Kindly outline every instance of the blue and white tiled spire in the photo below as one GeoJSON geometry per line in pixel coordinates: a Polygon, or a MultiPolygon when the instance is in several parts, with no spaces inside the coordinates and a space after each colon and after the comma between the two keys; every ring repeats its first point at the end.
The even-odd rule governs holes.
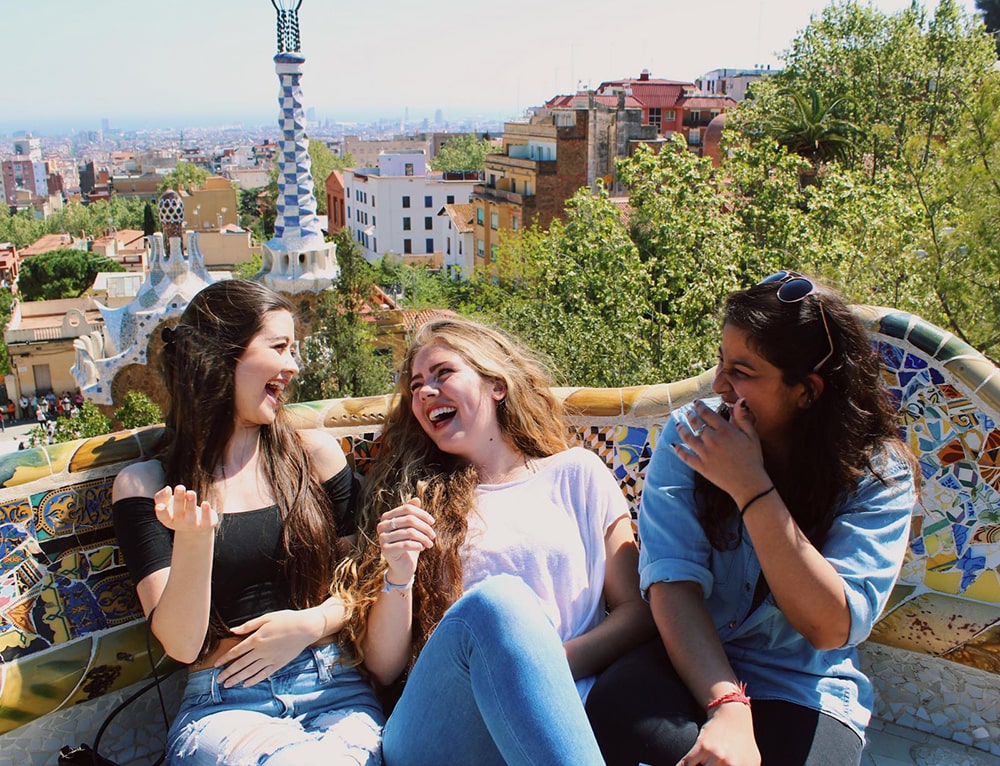
{"type": "Polygon", "coordinates": [[[329,287],[339,274],[334,244],[325,242],[319,220],[305,126],[305,114],[300,83],[305,58],[299,51],[298,11],[302,0],[297,1],[292,9],[283,8],[272,0],[278,15],[278,52],[274,58],[276,72],[279,78],[279,125],[281,129],[278,155],[278,191],[274,237],[264,244],[261,271],[255,278],[276,290],[288,293],[307,291],[317,292],[329,287]]]}
{"type": "Polygon", "coordinates": [[[278,244],[283,249],[309,249],[324,242],[317,213],[317,203],[314,192],[314,180],[312,176],[300,82],[305,58],[297,53],[278,53],[274,59],[280,82],[279,100],[280,108],[279,125],[281,129],[278,158],[279,164],[277,210],[274,238],[268,242],[269,247],[278,244]]]}

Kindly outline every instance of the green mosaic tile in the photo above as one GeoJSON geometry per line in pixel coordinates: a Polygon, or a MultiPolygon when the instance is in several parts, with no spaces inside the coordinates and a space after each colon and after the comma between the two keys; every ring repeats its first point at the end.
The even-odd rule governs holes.
{"type": "Polygon", "coordinates": [[[933,358],[945,342],[948,335],[940,329],[921,320],[915,320],[905,338],[916,347],[933,358]]]}

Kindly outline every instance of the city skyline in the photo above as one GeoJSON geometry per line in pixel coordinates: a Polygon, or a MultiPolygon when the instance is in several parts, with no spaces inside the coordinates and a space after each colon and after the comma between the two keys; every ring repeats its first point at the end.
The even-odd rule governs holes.
{"type": "MultiPolygon", "coordinates": [[[[696,4],[637,0],[623,9],[604,0],[540,3],[510,0],[500,12],[451,0],[428,0],[421,4],[390,0],[347,8],[327,0],[304,0],[300,11],[302,51],[307,60],[302,84],[306,104],[318,120],[345,123],[385,119],[418,122],[441,111],[445,121],[512,119],[556,94],[574,92],[578,84],[595,88],[601,81],[638,76],[644,68],[655,78],[690,81],[714,68],[780,68],[780,54],[828,0],[705,0],[696,4]]],[[[14,75],[0,82],[0,133],[30,131],[39,134],[99,129],[104,118],[113,127],[124,129],[270,123],[277,113],[277,84],[271,59],[275,52],[275,12],[268,0],[174,0],[161,15],[150,10],[137,14],[135,0],[47,0],[13,5],[1,11],[6,26],[26,42],[37,29],[38,44],[22,45],[13,53],[14,75]]],[[[909,6],[911,0],[872,0],[869,4],[891,14],[909,6]]],[[[958,0],[965,12],[975,13],[974,0],[958,0]]]]}

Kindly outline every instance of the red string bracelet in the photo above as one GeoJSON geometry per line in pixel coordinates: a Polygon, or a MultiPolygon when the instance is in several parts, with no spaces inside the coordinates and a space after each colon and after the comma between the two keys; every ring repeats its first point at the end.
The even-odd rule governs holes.
{"type": "Polygon", "coordinates": [[[751,698],[746,693],[746,683],[740,683],[737,691],[730,692],[714,699],[707,704],[706,709],[708,711],[725,703],[736,702],[742,703],[750,707],[751,698]]]}

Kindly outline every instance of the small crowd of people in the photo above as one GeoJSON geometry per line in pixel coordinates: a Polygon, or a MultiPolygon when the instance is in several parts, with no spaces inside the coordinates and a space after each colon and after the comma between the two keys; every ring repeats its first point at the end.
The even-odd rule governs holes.
{"type": "Polygon", "coordinates": [[[408,345],[372,468],[360,484],[335,437],[319,429],[293,429],[283,406],[298,368],[293,307],[286,298],[253,281],[227,280],[210,285],[192,299],[175,327],[163,331],[162,374],[171,402],[156,457],[121,470],[112,488],[115,531],[152,631],[170,656],[190,666],[181,706],[167,736],[167,763],[220,764],[670,764],[798,764],[840,766],[859,763],[872,707],[872,686],[859,667],[857,651],[887,600],[903,559],[916,495],[915,461],[898,437],[894,413],[880,384],[878,361],[858,320],[838,292],[808,276],[784,271],[728,297],[712,398],[682,406],[662,426],[644,483],[637,545],[630,513],[617,481],[599,457],[570,443],[561,405],[540,360],[508,335],[468,319],[437,319],[420,326],[408,345]]]}

